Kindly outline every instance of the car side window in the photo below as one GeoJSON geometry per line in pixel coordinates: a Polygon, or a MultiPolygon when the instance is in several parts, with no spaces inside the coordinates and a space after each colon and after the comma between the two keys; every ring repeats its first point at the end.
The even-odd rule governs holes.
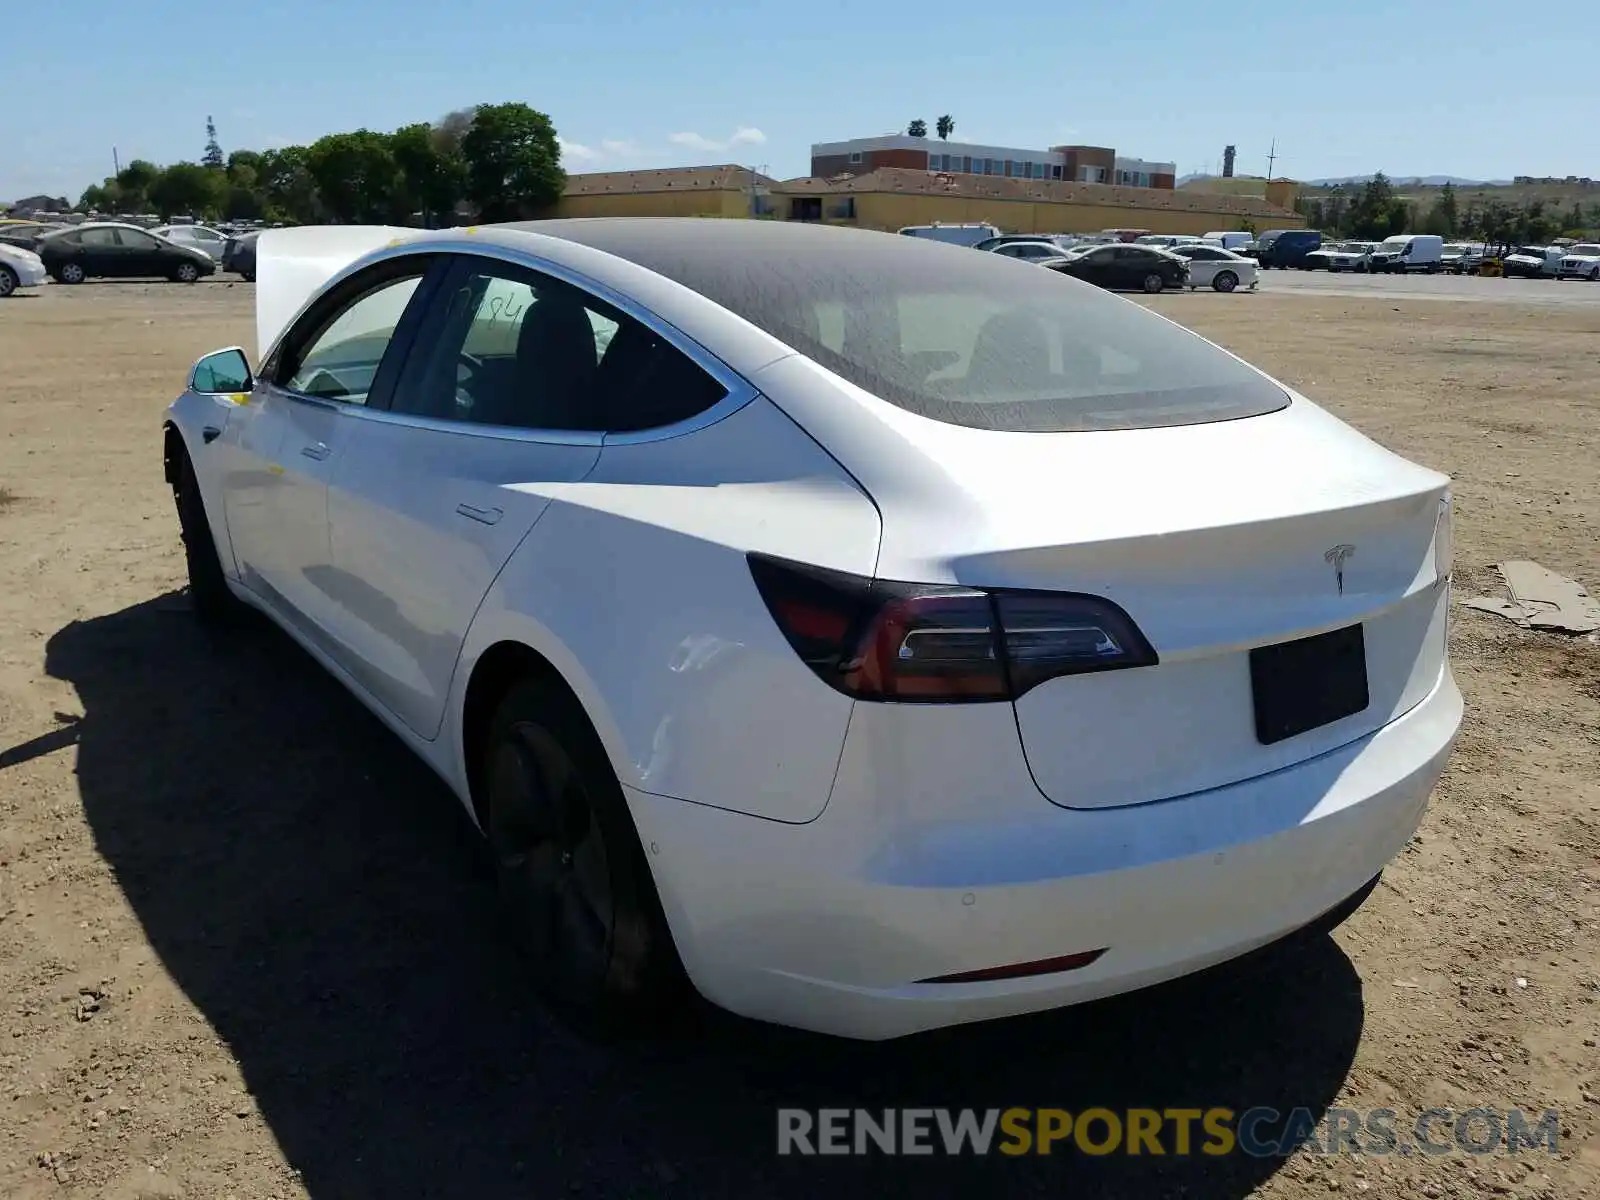
{"type": "Polygon", "coordinates": [[[1104,264],[1110,262],[1118,256],[1119,250],[1115,247],[1105,247],[1090,252],[1084,257],[1088,260],[1098,264],[1104,264]]]}
{"type": "Polygon", "coordinates": [[[157,248],[159,244],[156,239],[144,233],[133,230],[115,230],[114,232],[122,246],[126,248],[141,250],[148,250],[157,248]]]}
{"type": "Polygon", "coordinates": [[[117,231],[109,228],[82,229],[76,240],[81,244],[87,246],[112,246],[117,245],[117,231]]]}
{"type": "Polygon", "coordinates": [[[452,278],[430,348],[414,356],[396,389],[393,411],[462,423],[563,432],[631,432],[676,423],[716,403],[727,391],[683,354],[638,321],[573,285],[512,264],[476,261],[452,278]]]}
{"type": "Polygon", "coordinates": [[[290,341],[299,347],[286,355],[279,368],[279,377],[286,389],[322,399],[364,406],[394,334],[423,276],[420,267],[417,273],[388,279],[351,299],[332,313],[312,315],[313,329],[290,341]]]}

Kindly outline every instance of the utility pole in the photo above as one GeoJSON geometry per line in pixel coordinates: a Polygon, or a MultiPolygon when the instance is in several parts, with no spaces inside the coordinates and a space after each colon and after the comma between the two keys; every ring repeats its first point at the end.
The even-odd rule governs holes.
{"type": "Polygon", "coordinates": [[[114,175],[120,175],[120,163],[117,149],[114,145],[113,150],[114,175]]]}
{"type": "Polygon", "coordinates": [[[1274,164],[1276,159],[1275,146],[1275,137],[1271,144],[1271,148],[1269,152],[1267,179],[1270,181],[1273,177],[1274,164]]]}

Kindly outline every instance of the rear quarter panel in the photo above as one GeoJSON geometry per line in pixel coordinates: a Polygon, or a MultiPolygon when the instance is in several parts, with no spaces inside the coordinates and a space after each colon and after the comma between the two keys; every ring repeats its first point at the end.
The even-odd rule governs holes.
{"type": "Polygon", "coordinates": [[[744,555],[757,551],[863,575],[873,574],[880,540],[879,512],[859,485],[798,426],[761,395],[740,410],[709,428],[662,441],[606,446],[592,475],[561,490],[492,586],[467,637],[450,707],[458,756],[462,745],[460,716],[473,666],[486,650],[503,640],[526,644],[549,659],[583,703],[622,783],[642,791],[790,823],[812,821],[826,806],[854,703],[818,680],[791,649],[754,586],[744,555]]]}

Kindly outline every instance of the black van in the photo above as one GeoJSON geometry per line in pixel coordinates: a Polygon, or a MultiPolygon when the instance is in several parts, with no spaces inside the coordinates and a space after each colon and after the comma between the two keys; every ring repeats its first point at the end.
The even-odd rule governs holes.
{"type": "Polygon", "coordinates": [[[1258,237],[1255,256],[1262,268],[1274,267],[1285,268],[1297,267],[1305,268],[1307,256],[1321,247],[1323,240],[1320,232],[1311,230],[1289,229],[1263,231],[1258,237]]]}

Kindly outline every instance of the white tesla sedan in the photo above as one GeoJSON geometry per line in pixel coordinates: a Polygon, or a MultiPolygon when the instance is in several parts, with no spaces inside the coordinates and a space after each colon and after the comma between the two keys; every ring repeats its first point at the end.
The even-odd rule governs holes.
{"type": "Polygon", "coordinates": [[[359,228],[268,231],[258,244],[258,366],[237,349],[206,356],[166,415],[165,444],[198,612],[217,619],[242,602],[265,612],[364,702],[453,789],[491,841],[507,910],[557,1007],[633,1022],[667,1007],[684,982],[738,1014],[872,1040],[1119,993],[1222,962],[1315,921],[1361,891],[1414,834],[1463,714],[1446,655],[1451,513],[1447,478],[1390,453],[1284,385],[1148,309],[1074,280],[959,247],[858,230],[758,221],[597,219],[423,231],[359,228]]]}

